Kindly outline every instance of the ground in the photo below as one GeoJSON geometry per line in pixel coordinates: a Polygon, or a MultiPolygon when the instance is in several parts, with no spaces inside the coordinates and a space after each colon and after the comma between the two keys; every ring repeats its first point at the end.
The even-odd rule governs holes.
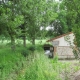
{"type": "Polygon", "coordinates": [[[71,65],[67,68],[66,66],[66,69],[61,72],[61,74],[62,80],[80,80],[80,64],[78,60],[61,60],[61,62],[66,63],[64,62],[69,62],[70,64],[71,65]]]}

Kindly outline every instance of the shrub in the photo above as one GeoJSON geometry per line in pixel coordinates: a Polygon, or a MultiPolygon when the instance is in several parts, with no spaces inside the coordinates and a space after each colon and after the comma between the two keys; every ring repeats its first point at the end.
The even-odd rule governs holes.
{"type": "Polygon", "coordinates": [[[35,51],[35,46],[33,45],[31,45],[28,49],[33,52],[35,51]]]}
{"type": "Polygon", "coordinates": [[[41,45],[37,44],[36,46],[36,50],[40,52],[41,51],[43,51],[43,45],[41,45]]]}
{"type": "Polygon", "coordinates": [[[21,54],[25,57],[29,55],[30,53],[31,52],[27,49],[23,49],[21,52],[21,54]]]}

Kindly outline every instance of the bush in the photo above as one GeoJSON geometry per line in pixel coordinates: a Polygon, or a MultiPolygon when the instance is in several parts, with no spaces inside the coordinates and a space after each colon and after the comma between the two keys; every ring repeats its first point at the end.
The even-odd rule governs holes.
{"type": "Polygon", "coordinates": [[[36,48],[35,47],[34,45],[31,45],[28,49],[33,52],[34,52],[36,48]]]}
{"type": "Polygon", "coordinates": [[[27,49],[23,49],[21,52],[21,54],[25,57],[29,55],[30,53],[31,52],[27,49]]]}
{"type": "Polygon", "coordinates": [[[40,44],[36,45],[36,50],[39,51],[39,52],[44,50],[43,47],[43,45],[38,45],[40,44]]]}

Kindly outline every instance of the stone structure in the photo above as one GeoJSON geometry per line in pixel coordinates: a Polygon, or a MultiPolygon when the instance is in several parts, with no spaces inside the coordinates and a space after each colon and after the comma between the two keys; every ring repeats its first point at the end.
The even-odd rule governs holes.
{"type": "Polygon", "coordinates": [[[61,35],[47,41],[47,42],[51,42],[52,46],[53,44],[54,50],[54,56],[57,54],[59,58],[76,58],[74,56],[73,49],[71,49],[75,47],[74,42],[74,34],[71,32],[69,32],[69,33],[61,35]]]}

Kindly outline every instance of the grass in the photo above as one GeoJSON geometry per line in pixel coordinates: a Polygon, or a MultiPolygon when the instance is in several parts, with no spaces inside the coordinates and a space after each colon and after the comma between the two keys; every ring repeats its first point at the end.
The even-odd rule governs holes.
{"type": "MultiPolygon", "coordinates": [[[[24,57],[21,53],[21,52],[23,49],[22,45],[21,44],[17,45],[16,51],[14,52],[12,52],[9,46],[10,45],[6,45],[2,43],[1,45],[0,43],[0,80],[15,80],[13,79],[18,80],[70,80],[68,74],[69,76],[72,71],[72,66],[73,68],[73,70],[74,72],[80,70],[80,69],[79,65],[75,66],[74,64],[73,67],[71,62],[63,62],[59,61],[57,55],[54,59],[50,59],[46,57],[48,56],[45,56],[42,48],[42,44],[37,44],[36,47],[36,51],[34,52],[35,53],[31,52],[32,54],[31,54],[26,57],[24,57]]],[[[24,52],[28,53],[26,52],[29,48],[30,46],[31,48],[31,44],[29,44],[28,47],[25,48],[28,49],[24,52]]]]}
{"type": "MultiPolygon", "coordinates": [[[[35,54],[34,59],[33,57],[28,59],[30,60],[27,62],[28,66],[26,66],[24,74],[19,75],[17,79],[18,80],[71,80],[70,77],[71,74],[77,70],[75,69],[80,70],[80,68],[78,65],[77,68],[75,64],[74,66],[74,63],[70,61],[69,63],[69,61],[67,62],[59,61],[57,58],[57,57],[53,59],[51,59],[47,58],[44,54],[40,53],[36,53],[38,54],[35,54]]],[[[78,64],[77,61],[76,64],[78,64]]],[[[30,55],[29,57],[31,57],[30,55]]]]}
{"type": "MultiPolygon", "coordinates": [[[[7,44],[3,42],[3,43],[0,44],[0,80],[11,80],[17,78],[17,76],[19,73],[19,72],[24,66],[26,62],[26,57],[24,57],[21,53],[24,49],[22,46],[22,44],[18,43],[16,48],[15,52],[12,52],[10,48],[10,45],[9,44],[5,45],[7,44]]],[[[41,51],[43,51],[42,46],[43,45],[37,45],[36,48],[36,50],[41,51]]],[[[25,48],[26,52],[31,46],[31,44],[29,44],[28,47],[25,48]]]]}
{"type": "MultiPolygon", "coordinates": [[[[35,42],[37,44],[42,44],[46,43],[46,39],[40,40],[36,39],[35,42]]],[[[4,45],[11,42],[9,41],[11,40],[7,40],[3,39],[5,40],[0,40],[0,44],[4,44],[4,45]]],[[[17,39],[16,40],[17,45],[18,44],[22,44],[23,42],[23,40],[17,39]]],[[[28,44],[30,44],[32,43],[28,40],[26,40],[27,45],[28,44]]]]}
{"type": "Polygon", "coordinates": [[[0,49],[0,80],[8,80],[6,79],[11,77],[7,77],[12,74],[12,75],[17,74],[20,68],[21,69],[23,67],[23,63],[24,59],[22,55],[17,51],[16,52],[12,52],[9,48],[5,47],[6,48],[0,49]],[[15,74],[13,74],[13,73],[14,73],[15,74]]]}
{"type": "Polygon", "coordinates": [[[41,53],[41,54],[36,53],[38,54],[35,54],[34,58],[32,58],[32,59],[28,61],[28,66],[26,67],[26,71],[24,76],[22,75],[21,74],[17,80],[61,80],[58,75],[58,74],[54,69],[52,63],[51,65],[51,61],[47,58],[48,57],[41,53]]]}

